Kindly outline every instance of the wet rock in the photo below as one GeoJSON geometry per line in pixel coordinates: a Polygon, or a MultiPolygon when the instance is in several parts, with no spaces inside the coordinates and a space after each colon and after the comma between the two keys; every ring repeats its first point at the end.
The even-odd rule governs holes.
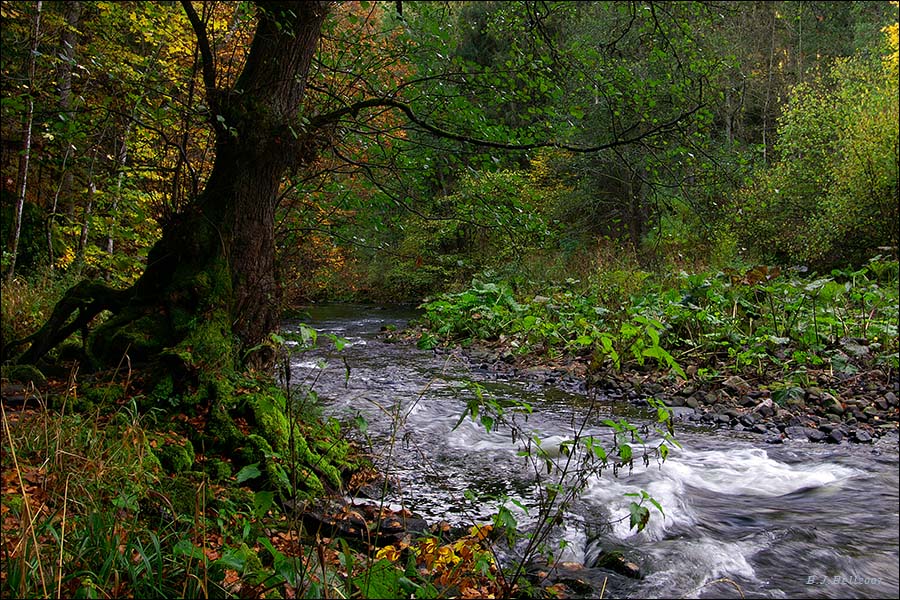
{"type": "Polygon", "coordinates": [[[785,428],[784,432],[788,437],[792,439],[803,440],[807,439],[807,428],[798,426],[789,426],[785,428]]]}
{"type": "Polygon", "coordinates": [[[696,395],[690,397],[685,400],[685,405],[693,409],[699,409],[700,403],[696,395]]]}
{"type": "Polygon", "coordinates": [[[831,443],[840,443],[844,437],[844,433],[839,429],[835,428],[829,433],[826,438],[826,442],[831,443]]]}
{"type": "Polygon", "coordinates": [[[761,434],[765,434],[769,433],[769,429],[765,425],[760,423],[756,423],[751,426],[749,430],[754,433],[761,434]]]}
{"type": "Polygon", "coordinates": [[[627,560],[620,552],[613,551],[611,552],[601,552],[596,561],[594,567],[597,568],[605,568],[624,576],[635,579],[641,579],[640,567],[633,562],[627,560]]]}
{"type": "Polygon", "coordinates": [[[781,436],[772,436],[765,439],[765,443],[774,445],[781,444],[784,442],[781,436]]]}
{"type": "Polygon", "coordinates": [[[764,418],[769,418],[775,414],[775,410],[773,401],[769,397],[758,404],[752,411],[760,414],[764,418]]]}
{"type": "Polygon", "coordinates": [[[894,407],[898,406],[898,397],[893,391],[889,391],[884,394],[884,399],[890,407],[894,407]]]}
{"type": "Polygon", "coordinates": [[[689,420],[691,416],[695,415],[696,411],[689,407],[674,406],[676,407],[670,407],[672,414],[673,418],[677,420],[689,420]]]}
{"type": "Polygon", "coordinates": [[[803,440],[811,442],[821,442],[825,440],[828,434],[820,430],[805,426],[787,426],[784,431],[785,434],[792,439],[797,440],[803,440]]]}
{"type": "Polygon", "coordinates": [[[806,428],[806,433],[807,439],[811,442],[821,442],[825,440],[828,435],[818,429],[806,428]]]}
{"type": "Polygon", "coordinates": [[[308,532],[313,532],[324,537],[341,537],[349,541],[382,546],[398,543],[412,537],[422,535],[430,530],[426,520],[405,509],[393,511],[376,504],[346,504],[340,505],[332,503],[314,507],[303,512],[301,516],[303,524],[308,532]]]}
{"type": "Polygon", "coordinates": [[[839,423],[826,422],[819,425],[819,429],[827,434],[840,427],[839,423]]]}
{"type": "Polygon", "coordinates": [[[758,401],[754,397],[748,394],[743,396],[740,401],[740,405],[743,407],[748,408],[754,407],[758,401]]]}
{"type": "Polygon", "coordinates": [[[744,414],[739,417],[739,422],[746,427],[752,427],[755,423],[755,417],[751,414],[744,414]]]}
{"type": "Polygon", "coordinates": [[[862,429],[857,429],[853,435],[853,440],[858,443],[871,443],[872,437],[869,433],[862,429]]]}

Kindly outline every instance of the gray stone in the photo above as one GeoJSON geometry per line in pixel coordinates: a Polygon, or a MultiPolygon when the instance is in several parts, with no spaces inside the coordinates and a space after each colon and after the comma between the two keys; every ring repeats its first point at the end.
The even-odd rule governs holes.
{"type": "Polygon", "coordinates": [[[864,430],[860,429],[856,429],[858,430],[854,431],[853,438],[857,443],[869,443],[873,440],[870,434],[864,430]]]}
{"type": "Polygon", "coordinates": [[[827,436],[827,434],[819,430],[810,428],[806,428],[806,433],[807,439],[811,442],[821,442],[825,440],[827,436]]]}
{"type": "Polygon", "coordinates": [[[844,435],[842,431],[836,428],[831,431],[828,435],[826,439],[827,443],[840,443],[843,439],[844,435]]]}
{"type": "Polygon", "coordinates": [[[784,431],[785,434],[792,439],[801,440],[807,440],[807,434],[806,430],[807,428],[799,426],[787,426],[784,431]]]}
{"type": "Polygon", "coordinates": [[[774,403],[769,397],[761,402],[754,408],[754,412],[758,413],[764,417],[770,417],[775,414],[774,403]]]}
{"type": "Polygon", "coordinates": [[[670,407],[671,409],[673,418],[679,420],[688,420],[691,416],[695,414],[695,410],[689,407],[675,406],[677,407],[670,407]]]}
{"type": "Polygon", "coordinates": [[[844,409],[839,400],[829,393],[826,392],[822,394],[822,405],[826,413],[838,415],[842,415],[844,413],[844,409]]]}

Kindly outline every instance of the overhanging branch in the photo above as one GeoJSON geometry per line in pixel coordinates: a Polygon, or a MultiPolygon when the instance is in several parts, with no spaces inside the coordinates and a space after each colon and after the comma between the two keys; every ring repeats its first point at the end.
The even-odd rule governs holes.
{"type": "MultiPolygon", "coordinates": [[[[538,142],[526,144],[514,144],[476,138],[447,130],[418,117],[409,104],[392,98],[375,98],[357,102],[337,110],[317,116],[311,120],[312,127],[317,128],[333,123],[348,115],[356,116],[360,111],[370,108],[391,108],[401,111],[409,121],[435,136],[477,146],[512,151],[522,151],[543,148],[555,148],[577,153],[591,153],[636,143],[673,128],[700,110],[705,105],[702,101],[702,81],[700,87],[700,96],[697,104],[690,109],[682,112],[670,120],[635,135],[627,137],[618,137],[608,142],[592,146],[577,146],[555,141],[538,142]]],[[[634,126],[625,131],[634,130],[634,126]]]]}

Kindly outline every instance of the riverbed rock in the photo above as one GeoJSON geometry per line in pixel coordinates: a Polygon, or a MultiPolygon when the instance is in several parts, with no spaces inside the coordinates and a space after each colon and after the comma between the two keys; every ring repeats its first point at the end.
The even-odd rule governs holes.
{"type": "Polygon", "coordinates": [[[767,418],[773,416],[775,412],[774,404],[771,398],[766,398],[756,406],[752,411],[760,414],[763,418],[767,418]]]}
{"type": "Polygon", "coordinates": [[[734,392],[739,395],[743,395],[750,391],[751,387],[744,379],[739,376],[735,375],[730,377],[729,377],[722,383],[723,387],[734,392]]]}
{"type": "Polygon", "coordinates": [[[806,433],[807,439],[811,442],[821,442],[825,440],[828,435],[820,430],[811,428],[806,428],[806,433]]]}
{"type": "Polygon", "coordinates": [[[857,429],[854,433],[853,440],[858,443],[872,443],[872,437],[869,433],[862,429],[857,429]]]}
{"type": "Polygon", "coordinates": [[[594,564],[594,568],[605,568],[624,576],[635,579],[642,578],[639,566],[635,563],[627,560],[621,552],[615,551],[610,552],[601,552],[594,564]]]}
{"type": "Polygon", "coordinates": [[[827,414],[842,415],[845,410],[840,401],[831,394],[827,392],[822,392],[821,399],[822,407],[827,414]]]}
{"type": "Polygon", "coordinates": [[[844,438],[844,434],[841,429],[835,428],[828,434],[825,441],[829,443],[840,443],[844,438]]]}

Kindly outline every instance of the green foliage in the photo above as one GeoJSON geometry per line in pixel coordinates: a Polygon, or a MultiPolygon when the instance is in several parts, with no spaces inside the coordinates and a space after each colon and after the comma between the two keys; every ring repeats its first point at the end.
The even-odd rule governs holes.
{"type": "MultiPolygon", "coordinates": [[[[858,270],[833,270],[829,276],[801,277],[766,268],[689,275],[685,273],[665,281],[639,272],[627,287],[593,288],[579,294],[566,288],[546,288],[547,296],[516,296],[507,284],[475,281],[467,291],[439,296],[423,304],[423,321],[429,328],[420,343],[431,346],[443,340],[501,340],[516,353],[592,353],[596,369],[607,361],[615,368],[642,367],[647,360],[686,379],[678,358],[682,353],[694,355],[692,360],[727,356],[735,371],[772,365],[785,371],[827,365],[842,371],[855,361],[873,361],[897,369],[898,323],[897,261],[877,257],[858,270]]],[[[604,281],[629,280],[624,274],[604,276],[604,281]]]]}
{"type": "Polygon", "coordinates": [[[748,189],[740,203],[735,228],[741,242],[758,256],[783,262],[807,264],[825,270],[851,265],[858,266],[881,248],[897,249],[900,206],[898,168],[900,141],[898,137],[898,92],[896,75],[890,76],[878,61],[858,57],[839,61],[826,73],[795,88],[779,126],[778,148],[780,160],[748,189]]]}
{"type": "MultiPolygon", "coordinates": [[[[665,327],[663,323],[639,314],[617,315],[598,301],[597,294],[578,294],[558,287],[550,296],[535,296],[525,300],[517,300],[507,284],[483,283],[475,279],[468,290],[454,294],[444,294],[422,305],[425,311],[424,319],[436,336],[447,339],[473,339],[494,340],[503,337],[511,347],[522,353],[537,351],[553,354],[564,351],[580,354],[593,348],[598,360],[609,358],[617,369],[632,362],[642,367],[647,357],[683,376],[683,371],[669,352],[659,345],[665,327]]],[[[435,339],[426,334],[422,341],[430,345],[435,339]]]]}
{"type": "Polygon", "coordinates": [[[385,255],[374,262],[370,284],[399,299],[417,300],[428,294],[467,280],[476,272],[498,268],[554,243],[552,231],[545,216],[547,200],[524,171],[484,171],[461,177],[454,193],[436,198],[425,220],[418,215],[408,215],[397,225],[403,233],[397,242],[396,255],[385,255]]]}

